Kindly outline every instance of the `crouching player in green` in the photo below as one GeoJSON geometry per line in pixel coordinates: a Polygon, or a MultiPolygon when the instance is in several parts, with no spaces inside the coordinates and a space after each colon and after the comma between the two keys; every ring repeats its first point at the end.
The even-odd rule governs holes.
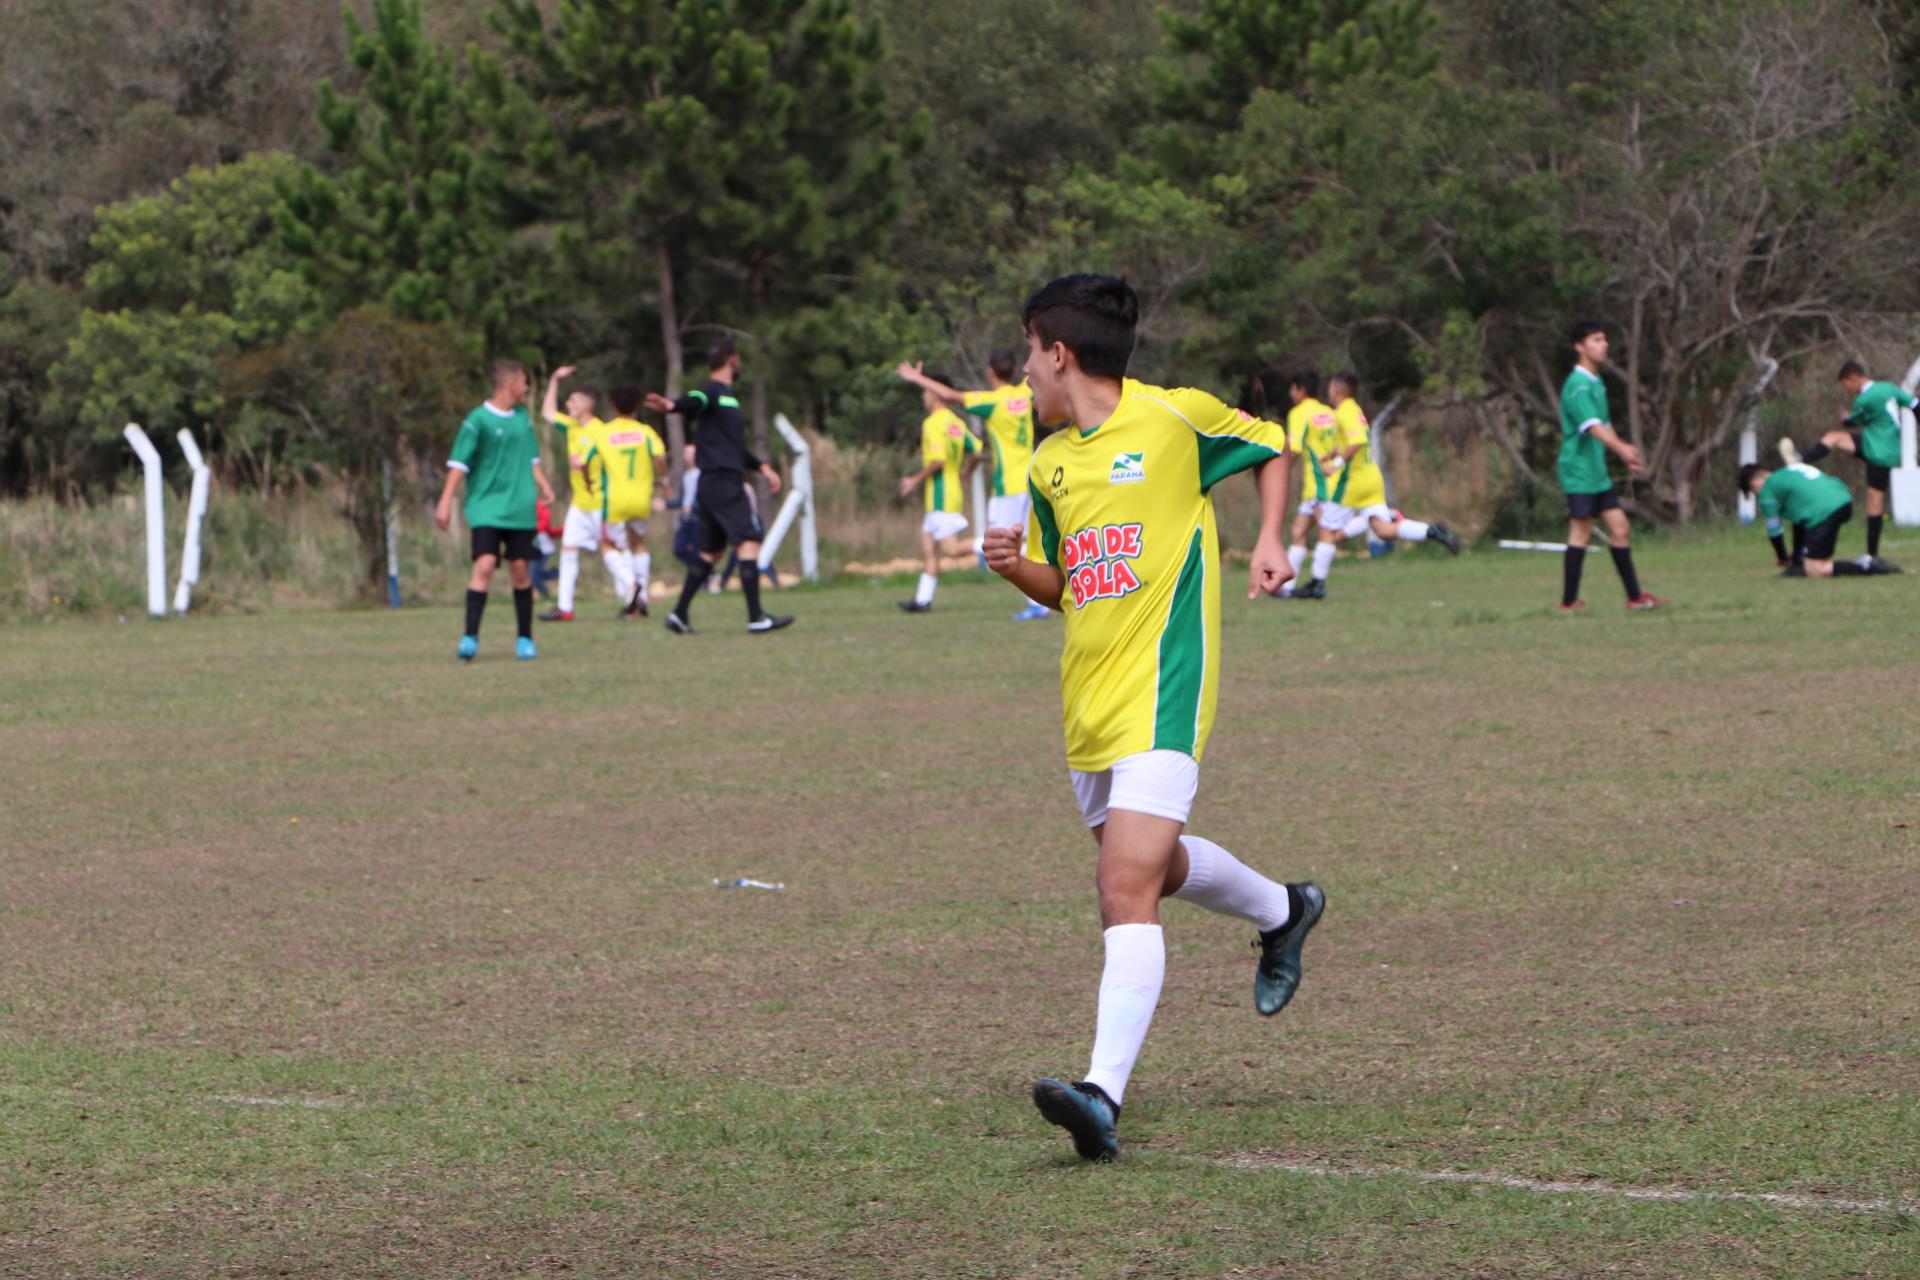
{"type": "Polygon", "coordinates": [[[1819,442],[1800,452],[1788,437],[1780,440],[1780,453],[1787,464],[1813,463],[1835,452],[1851,453],[1860,459],[1866,468],[1866,555],[1858,562],[1865,571],[1886,573],[1898,570],[1878,557],[1893,469],[1901,465],[1900,409],[1914,409],[1917,399],[1894,383],[1870,379],[1861,363],[1850,359],[1843,364],[1837,378],[1846,394],[1852,397],[1850,408],[1840,427],[1824,434],[1819,442]]]}
{"type": "Polygon", "coordinates": [[[1020,528],[992,528],[984,536],[987,564],[1037,602],[1066,615],[1061,677],[1068,769],[1082,815],[1099,846],[1097,881],[1105,950],[1090,1067],[1080,1083],[1045,1077],[1034,1085],[1034,1101],[1046,1120],[1067,1129],[1081,1158],[1113,1159],[1123,1094],[1158,1002],[1167,963],[1158,902],[1169,895],[1253,923],[1260,935],[1254,990],[1257,1012],[1271,1016],[1287,1004],[1299,984],[1302,945],[1325,907],[1318,885],[1275,883],[1209,840],[1183,833],[1215,711],[1219,665],[1219,548],[1210,488],[1237,472],[1256,469],[1262,524],[1253,548],[1249,596],[1274,592],[1292,576],[1283,539],[1290,465],[1284,428],[1237,412],[1202,391],[1163,389],[1125,379],[1139,315],[1135,292],[1116,276],[1080,275],[1055,280],[1032,295],[1022,311],[1037,420],[1071,425],[1039,444],[1028,473],[1033,508],[1024,537],[1020,528]]]}
{"type": "Polygon", "coordinates": [[[1800,576],[1794,569],[1804,563],[1804,577],[1865,576],[1874,571],[1855,562],[1835,559],[1839,530],[1853,516],[1851,496],[1846,484],[1806,464],[1789,465],[1773,472],[1754,464],[1745,464],[1737,474],[1740,493],[1755,496],[1778,562],[1788,566],[1788,575],[1800,576]],[[1792,524],[1795,547],[1793,556],[1789,556],[1783,524],[1792,524]]]}

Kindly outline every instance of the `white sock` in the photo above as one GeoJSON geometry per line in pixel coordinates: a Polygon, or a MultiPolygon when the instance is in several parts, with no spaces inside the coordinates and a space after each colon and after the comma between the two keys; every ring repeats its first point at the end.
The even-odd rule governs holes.
{"type": "Polygon", "coordinates": [[[1165,973],[1165,947],[1162,926],[1155,924],[1119,924],[1104,931],[1105,961],[1099,992],[1095,1040],[1086,1081],[1099,1086],[1118,1105],[1146,1035],[1159,997],[1165,973]]]}
{"type": "Polygon", "coordinates": [[[1427,538],[1430,527],[1428,523],[1402,518],[1399,523],[1397,537],[1399,541],[1410,543],[1424,542],[1427,538]]]}
{"type": "Polygon", "coordinates": [[[1286,924],[1291,913],[1286,887],[1254,871],[1218,844],[1195,835],[1183,835],[1180,841],[1188,856],[1189,867],[1186,879],[1174,896],[1217,913],[1226,914],[1253,922],[1263,933],[1286,924]]]}
{"type": "Polygon", "coordinates": [[[644,599],[650,586],[651,552],[642,551],[632,555],[632,563],[635,587],[636,590],[644,599]]]}
{"type": "Polygon", "coordinates": [[[938,579],[933,575],[923,572],[920,576],[914,597],[915,603],[923,605],[930,604],[933,600],[938,583],[938,579]]]}
{"type": "Polygon", "coordinates": [[[609,549],[602,552],[603,561],[614,580],[616,591],[623,605],[632,598],[633,586],[628,553],[619,549],[609,549]]]}
{"type": "Polygon", "coordinates": [[[1335,557],[1337,546],[1331,542],[1320,542],[1314,547],[1312,559],[1312,577],[1319,582],[1325,580],[1335,557]]]}
{"type": "Polygon", "coordinates": [[[1280,597],[1285,598],[1292,596],[1298,583],[1298,578],[1308,556],[1308,548],[1301,543],[1288,547],[1288,558],[1295,577],[1282,587],[1280,597]]]}
{"type": "Polygon", "coordinates": [[[564,613],[572,612],[580,570],[580,551],[574,548],[563,548],[561,552],[557,600],[557,608],[564,613]]]}

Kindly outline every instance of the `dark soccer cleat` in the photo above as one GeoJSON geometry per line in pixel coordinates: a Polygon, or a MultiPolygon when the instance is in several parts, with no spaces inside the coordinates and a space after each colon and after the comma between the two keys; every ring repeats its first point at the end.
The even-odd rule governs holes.
{"type": "Polygon", "coordinates": [[[1306,585],[1296,589],[1290,598],[1297,600],[1323,600],[1327,599],[1326,584],[1324,579],[1311,579],[1306,585]]]}
{"type": "Polygon", "coordinates": [[[780,615],[765,615],[760,618],[748,622],[747,629],[750,634],[763,634],[779,630],[792,625],[796,619],[792,616],[780,615]]]}
{"type": "Polygon", "coordinates": [[[1805,578],[1807,574],[1804,563],[1792,562],[1783,569],[1778,576],[1792,578],[1805,578]]]}
{"type": "Polygon", "coordinates": [[[1867,573],[1876,575],[1897,574],[1903,572],[1899,567],[1880,557],[1874,556],[1869,558],[1867,573]]]}
{"type": "Polygon", "coordinates": [[[664,620],[665,628],[673,633],[681,635],[691,635],[695,633],[689,622],[683,618],[675,611],[670,611],[664,620]]]}
{"type": "Polygon", "coordinates": [[[1301,954],[1306,935],[1318,922],[1326,905],[1324,891],[1311,881],[1296,886],[1302,906],[1301,916],[1275,929],[1261,933],[1255,945],[1261,953],[1257,966],[1254,988],[1256,1009],[1263,1017],[1277,1014],[1292,998],[1301,980],[1301,954]]]}
{"type": "Polygon", "coordinates": [[[622,612],[622,616],[627,617],[647,618],[649,614],[648,604],[642,592],[637,587],[635,592],[628,604],[622,612]]]}
{"type": "Polygon", "coordinates": [[[932,611],[932,602],[924,603],[914,600],[898,601],[898,607],[903,611],[909,613],[927,613],[932,611]]]}
{"type": "Polygon", "coordinates": [[[1639,596],[1629,600],[1626,606],[1629,611],[1651,611],[1667,606],[1671,602],[1664,598],[1658,597],[1650,593],[1644,592],[1639,596]]]}
{"type": "Polygon", "coordinates": [[[1442,546],[1453,556],[1459,556],[1461,547],[1459,538],[1445,522],[1435,521],[1429,527],[1428,538],[1442,546]]]}
{"type": "Polygon", "coordinates": [[[564,611],[556,608],[537,615],[541,622],[568,622],[574,620],[574,614],[571,610],[564,611]]]}
{"type": "Polygon", "coordinates": [[[1033,1102],[1046,1120],[1067,1130],[1072,1137],[1076,1153],[1083,1159],[1091,1161],[1112,1161],[1118,1156],[1117,1123],[1121,1108],[1099,1086],[1084,1082],[1070,1083],[1051,1077],[1040,1079],[1033,1087],[1033,1102]]]}

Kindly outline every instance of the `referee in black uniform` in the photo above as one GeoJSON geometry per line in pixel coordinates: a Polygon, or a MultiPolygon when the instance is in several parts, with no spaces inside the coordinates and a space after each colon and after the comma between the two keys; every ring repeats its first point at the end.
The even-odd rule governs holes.
{"type": "Polygon", "coordinates": [[[695,465],[701,470],[694,511],[698,522],[698,559],[690,567],[677,604],[665,617],[666,628],[678,634],[692,634],[688,609],[728,545],[737,548],[741,581],[747,607],[749,634],[768,633],[791,625],[794,617],[769,615],[761,609],[759,558],[762,528],[747,494],[745,472],[755,470],[766,478],[770,492],[778,493],[782,485],[778,472],[747,449],[742,410],[735,389],[742,361],[731,339],[720,339],[707,349],[710,377],[701,387],[675,400],[655,392],[647,395],[647,407],[657,412],[682,414],[694,423],[695,465]]]}

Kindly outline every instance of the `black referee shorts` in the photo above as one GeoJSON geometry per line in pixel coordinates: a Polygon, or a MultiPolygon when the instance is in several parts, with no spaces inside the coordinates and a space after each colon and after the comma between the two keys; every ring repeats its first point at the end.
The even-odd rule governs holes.
{"type": "Polygon", "coordinates": [[[508,529],[490,526],[476,526],[471,528],[471,558],[476,560],[484,556],[495,556],[503,560],[532,560],[535,554],[535,529],[508,529]]]}
{"type": "Polygon", "coordinates": [[[761,523],[748,497],[742,474],[730,471],[710,472],[702,471],[696,493],[696,503],[699,526],[699,547],[704,553],[712,554],[743,543],[760,541],[762,534],[761,523]]]}
{"type": "Polygon", "coordinates": [[[1621,505],[1616,490],[1610,487],[1597,493],[1570,493],[1565,495],[1569,519],[1591,519],[1608,510],[1619,509],[1621,505]]]}

